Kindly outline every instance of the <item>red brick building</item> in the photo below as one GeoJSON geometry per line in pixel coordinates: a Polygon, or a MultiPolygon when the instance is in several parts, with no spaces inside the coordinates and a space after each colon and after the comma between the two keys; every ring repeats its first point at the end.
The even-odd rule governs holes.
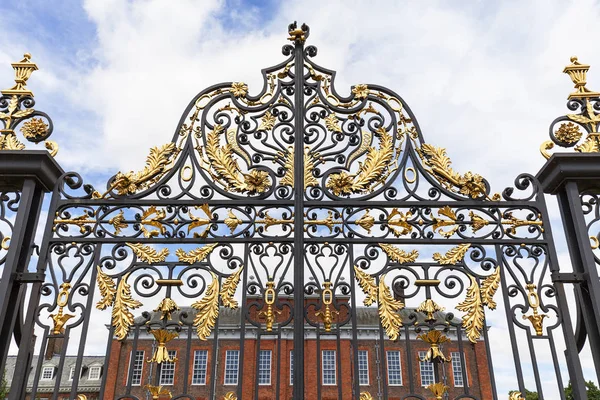
{"type": "MultiPolygon", "coordinates": [[[[161,385],[175,395],[185,394],[195,399],[222,399],[225,394],[241,386],[242,399],[275,399],[277,390],[281,399],[292,399],[293,339],[293,328],[281,327],[281,336],[267,334],[248,322],[244,328],[243,347],[241,341],[240,310],[221,308],[218,328],[207,341],[199,340],[192,329],[184,324],[178,337],[166,343],[170,356],[178,357],[175,363],[163,363],[157,370],[157,364],[146,362],[152,355],[157,343],[144,327],[144,320],[139,318],[135,321],[142,327],[123,342],[113,340],[107,367],[105,399],[137,397],[147,398],[146,384],[161,385]]],[[[423,324],[423,315],[407,308],[400,313],[411,337],[407,340],[404,329],[398,341],[381,340],[377,308],[357,308],[358,377],[356,376],[351,342],[354,332],[350,327],[335,329],[328,336],[308,324],[305,344],[305,374],[306,399],[353,399],[353,382],[359,379],[360,391],[367,391],[376,399],[382,398],[386,386],[389,399],[402,399],[410,393],[430,398],[433,394],[425,387],[434,382],[434,364],[417,360],[431,347],[418,338],[413,324],[415,315],[419,323],[423,324]]],[[[440,367],[438,376],[449,388],[448,392],[451,399],[467,393],[475,399],[492,399],[487,353],[484,341],[473,344],[462,338],[462,352],[459,348],[456,330],[450,326],[446,334],[452,341],[443,345],[443,354],[453,359],[440,367]]],[[[195,310],[184,307],[182,320],[193,320],[195,310]]],[[[435,313],[436,321],[445,322],[446,313],[435,313]]],[[[158,322],[158,312],[151,316],[150,323],[158,322]]],[[[181,317],[175,312],[173,322],[181,317]]]]}

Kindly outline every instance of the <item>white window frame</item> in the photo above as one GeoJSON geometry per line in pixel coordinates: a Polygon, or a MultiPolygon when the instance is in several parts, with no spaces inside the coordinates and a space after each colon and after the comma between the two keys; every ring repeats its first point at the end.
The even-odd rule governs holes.
{"type": "Polygon", "coordinates": [[[294,382],[294,359],[293,350],[291,350],[290,353],[290,386],[293,386],[294,382]]]}
{"type": "Polygon", "coordinates": [[[100,380],[101,378],[101,367],[99,366],[93,366],[89,368],[88,373],[88,380],[100,380]],[[97,378],[93,378],[92,375],[92,370],[97,371],[97,378]]]}
{"type": "Polygon", "coordinates": [[[55,367],[51,366],[46,366],[44,367],[43,367],[41,375],[40,380],[49,381],[53,380],[55,375],[55,367]],[[51,371],[51,376],[50,378],[44,377],[44,375],[48,370],[51,371]]]}
{"type": "Polygon", "coordinates": [[[206,385],[207,372],[208,356],[208,350],[195,350],[194,353],[193,365],[192,376],[192,385],[206,385]],[[203,381],[200,383],[194,381],[195,377],[196,371],[203,372],[203,381]],[[198,361],[197,354],[204,353],[203,362],[202,366],[198,361]]]}
{"type": "Polygon", "coordinates": [[[322,385],[325,386],[333,386],[337,385],[337,365],[336,351],[334,350],[322,350],[321,358],[322,372],[322,385]],[[330,382],[328,383],[325,382],[325,366],[326,352],[328,356],[332,354],[333,356],[333,383],[330,382]]]}
{"type": "Polygon", "coordinates": [[[435,383],[435,373],[433,364],[434,363],[420,360],[425,357],[427,352],[425,351],[418,351],[419,359],[419,369],[421,385],[422,387],[426,387],[431,384],[435,383]],[[424,382],[424,373],[425,371],[429,377],[429,372],[431,372],[431,382],[424,382]]]}
{"type": "Polygon", "coordinates": [[[129,370],[132,366],[133,368],[133,372],[131,378],[132,379],[131,386],[141,386],[143,374],[144,358],[145,354],[144,350],[136,350],[135,353],[132,350],[130,353],[130,359],[127,376],[129,380],[129,370]],[[140,370],[139,377],[139,383],[134,383],[133,381],[135,377],[136,367],[136,359],[138,352],[140,355],[141,362],[138,364],[140,365],[139,372],[140,370]],[[131,357],[133,357],[133,365],[131,362],[131,357]]]}
{"type": "Polygon", "coordinates": [[[272,358],[272,351],[270,350],[259,350],[259,363],[258,380],[259,386],[267,386],[271,385],[272,358]],[[262,357],[267,355],[268,353],[268,381],[265,381],[261,383],[261,369],[263,373],[265,372],[263,368],[266,364],[266,362],[264,366],[262,363],[266,361],[266,357],[263,361],[262,357]]]}
{"type": "Polygon", "coordinates": [[[69,381],[72,381],[74,378],[75,367],[70,367],[69,376],[69,381]]]}
{"type": "Polygon", "coordinates": [[[224,379],[223,384],[228,386],[237,385],[239,380],[239,350],[226,350],[225,356],[224,375],[224,379]],[[228,361],[233,361],[233,356],[235,353],[235,382],[231,381],[228,382],[228,374],[227,376],[228,368],[228,361]]]}
{"type": "Polygon", "coordinates": [[[468,386],[468,378],[466,364],[466,358],[463,364],[463,358],[460,352],[452,352],[451,354],[452,364],[451,362],[453,378],[453,383],[455,387],[463,387],[468,386]],[[464,380],[462,385],[456,385],[456,374],[454,369],[455,367],[455,359],[458,363],[458,365],[461,369],[459,375],[461,380],[463,380],[463,373],[462,368],[464,368],[464,373],[467,379],[466,386],[464,380]]]}
{"type": "MultiPolygon", "coordinates": [[[[174,386],[176,362],[163,362],[160,370],[159,385],[166,386],[174,386]],[[166,378],[171,378],[170,383],[167,383],[170,381],[166,381],[166,378]],[[165,372],[171,373],[167,377],[165,372]],[[166,370],[165,367],[169,367],[166,370]]],[[[177,350],[168,350],[169,359],[175,359],[177,355],[177,350]]]]}
{"type": "Polygon", "coordinates": [[[402,370],[401,353],[399,350],[387,350],[386,353],[387,373],[388,385],[391,386],[402,386],[403,384],[402,370]],[[397,353],[398,357],[397,356],[398,364],[397,363],[398,368],[397,369],[399,373],[399,383],[392,383],[390,377],[390,353],[397,353]]]}
{"type": "Polygon", "coordinates": [[[369,372],[368,351],[366,350],[358,350],[358,368],[359,374],[358,378],[359,382],[359,385],[364,386],[368,386],[370,381],[369,372]],[[364,369],[361,369],[361,354],[364,354],[364,358],[366,369],[366,382],[361,382],[361,371],[364,371],[364,369]]]}

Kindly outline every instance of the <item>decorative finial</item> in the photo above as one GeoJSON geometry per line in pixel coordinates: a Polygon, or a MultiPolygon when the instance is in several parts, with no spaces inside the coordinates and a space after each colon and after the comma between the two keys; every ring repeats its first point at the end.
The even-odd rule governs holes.
{"type": "Polygon", "coordinates": [[[296,43],[304,43],[307,38],[308,38],[310,29],[308,25],[304,24],[299,28],[297,28],[297,22],[295,21],[288,26],[288,32],[290,37],[287,39],[296,43]]]}
{"type": "Polygon", "coordinates": [[[23,59],[19,62],[13,63],[11,64],[15,72],[15,80],[16,84],[11,88],[0,91],[4,95],[24,95],[33,96],[33,92],[27,89],[26,88],[26,83],[29,78],[34,71],[39,70],[36,64],[30,61],[31,57],[31,53],[25,53],[23,59]]]}
{"type": "Polygon", "coordinates": [[[590,67],[589,65],[579,63],[577,56],[573,56],[570,58],[571,64],[565,67],[563,73],[567,73],[575,85],[576,91],[569,95],[568,99],[577,98],[581,98],[596,97],[600,96],[600,93],[591,91],[585,87],[586,83],[586,75],[590,67]]]}

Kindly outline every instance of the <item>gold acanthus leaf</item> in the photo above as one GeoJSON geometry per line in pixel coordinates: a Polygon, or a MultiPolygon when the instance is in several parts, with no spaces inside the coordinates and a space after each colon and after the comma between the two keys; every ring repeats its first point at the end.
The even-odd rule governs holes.
{"type": "Polygon", "coordinates": [[[449,190],[465,195],[469,196],[474,199],[486,196],[486,188],[483,179],[480,175],[468,172],[461,176],[451,168],[451,161],[447,155],[445,149],[440,147],[435,147],[428,144],[424,144],[417,151],[419,155],[428,169],[440,183],[449,190]]]}
{"type": "Polygon", "coordinates": [[[276,117],[269,111],[267,111],[262,118],[259,126],[258,131],[269,131],[273,128],[276,121],[276,117]]]}
{"type": "Polygon", "coordinates": [[[152,264],[165,261],[166,258],[169,254],[169,250],[166,248],[161,249],[158,253],[154,248],[140,243],[131,243],[127,242],[126,245],[131,248],[133,252],[139,260],[143,261],[149,264],[152,264]]]}
{"type": "Polygon", "coordinates": [[[494,310],[497,306],[497,305],[493,298],[499,286],[500,280],[500,267],[496,267],[494,273],[484,279],[481,285],[481,291],[482,301],[489,309],[494,310]]]}
{"type": "Polygon", "coordinates": [[[437,252],[433,254],[433,259],[438,262],[442,265],[449,265],[458,263],[463,260],[466,253],[471,245],[468,243],[464,244],[461,244],[449,250],[443,255],[437,252]]]}
{"type": "Polygon", "coordinates": [[[375,281],[374,277],[368,274],[358,267],[354,266],[355,275],[360,287],[367,297],[364,300],[364,305],[369,306],[373,304],[377,300],[378,294],[378,290],[375,281]]]}
{"type": "Polygon", "coordinates": [[[212,131],[208,133],[205,148],[206,158],[203,157],[202,168],[223,185],[227,191],[253,194],[266,192],[271,186],[268,173],[258,170],[254,170],[246,174],[241,173],[237,160],[233,157],[234,149],[230,142],[221,147],[220,143],[220,137],[224,131],[223,125],[216,125],[212,131]]]}
{"type": "Polygon", "coordinates": [[[313,172],[315,165],[315,161],[319,154],[311,152],[311,148],[305,145],[303,158],[304,164],[304,187],[305,189],[311,186],[318,186],[318,180],[314,177],[313,172]]]}
{"type": "Polygon", "coordinates": [[[128,225],[125,221],[124,212],[122,209],[118,214],[113,217],[109,219],[109,224],[112,225],[115,231],[115,235],[119,235],[120,234],[122,229],[128,227],[128,225]]]}
{"type": "MultiPolygon", "coordinates": [[[[303,157],[304,167],[304,188],[312,186],[318,186],[318,180],[314,177],[313,172],[315,166],[315,162],[319,154],[311,152],[310,147],[306,146],[304,149],[303,157]]],[[[278,153],[279,158],[283,159],[284,165],[285,173],[281,180],[281,184],[293,187],[295,186],[294,177],[294,148],[290,145],[285,153],[281,152],[278,153]]]]}
{"type": "Polygon", "coordinates": [[[333,112],[326,117],[324,121],[327,129],[332,132],[340,132],[341,134],[342,130],[339,125],[339,121],[337,117],[333,112]]]}
{"type": "Polygon", "coordinates": [[[400,316],[397,312],[404,308],[404,304],[399,300],[394,299],[385,283],[385,275],[381,275],[379,282],[378,301],[379,306],[378,311],[382,326],[385,330],[390,340],[396,340],[399,335],[399,330],[402,325],[402,321],[400,316]]]}
{"type": "Polygon", "coordinates": [[[284,160],[284,164],[285,174],[281,180],[281,184],[289,186],[294,187],[294,150],[293,146],[289,146],[284,155],[281,151],[277,154],[284,160]]]}
{"type": "Polygon", "coordinates": [[[177,152],[175,143],[169,143],[159,147],[151,148],[149,156],[147,157],[146,164],[143,170],[137,173],[132,171],[125,173],[118,172],[114,180],[111,185],[111,189],[116,189],[119,195],[133,194],[142,189],[148,188],[152,184],[158,181],[167,170],[172,155],[177,152]]]}
{"type": "Polygon", "coordinates": [[[407,253],[403,250],[397,248],[392,245],[383,243],[378,243],[379,247],[387,254],[390,260],[401,264],[408,263],[412,263],[418,258],[419,254],[417,250],[413,250],[409,253],[407,253]]]}
{"type": "Polygon", "coordinates": [[[101,297],[100,301],[97,303],[96,308],[100,310],[104,310],[113,304],[116,292],[116,286],[112,278],[111,278],[101,270],[100,266],[98,264],[97,269],[97,275],[96,279],[98,287],[100,291],[101,297]]]}
{"type": "Polygon", "coordinates": [[[455,309],[466,313],[463,317],[463,321],[462,325],[466,332],[468,338],[472,343],[476,343],[480,336],[484,325],[484,310],[479,286],[476,279],[472,276],[470,276],[471,285],[467,290],[467,294],[465,300],[457,305],[455,309]]]}
{"type": "Polygon", "coordinates": [[[224,221],[225,225],[229,228],[231,233],[233,234],[235,230],[242,222],[233,212],[230,208],[228,211],[228,216],[224,221]]]}
{"type": "Polygon", "coordinates": [[[197,334],[200,340],[206,340],[210,336],[211,332],[215,325],[219,312],[219,281],[216,275],[211,272],[212,281],[207,288],[202,299],[190,305],[197,310],[198,310],[193,322],[193,326],[196,327],[197,334]]]}
{"type": "Polygon", "coordinates": [[[233,299],[236,290],[240,280],[240,276],[243,269],[242,265],[236,272],[226,278],[225,282],[222,285],[221,289],[219,293],[222,302],[224,306],[235,310],[238,306],[238,302],[233,299]]]}
{"type": "Polygon", "coordinates": [[[161,221],[164,220],[166,216],[166,211],[163,209],[157,209],[156,206],[151,206],[142,213],[140,225],[140,229],[143,233],[146,238],[156,237],[160,234],[164,235],[166,232],[166,228],[161,221]],[[152,230],[147,228],[146,225],[152,226],[158,228],[157,230],[152,230]]]}
{"type": "Polygon", "coordinates": [[[331,174],[327,182],[326,187],[332,191],[336,196],[344,195],[371,193],[376,185],[382,183],[390,173],[397,169],[397,165],[393,161],[399,157],[399,152],[394,152],[392,136],[382,127],[376,130],[375,134],[379,139],[379,149],[369,146],[367,150],[367,155],[363,163],[360,163],[358,170],[355,174],[349,174],[345,172],[335,173],[331,174]]]}
{"type": "Polygon", "coordinates": [[[5,134],[0,132],[0,150],[25,150],[25,145],[19,141],[14,133],[9,133],[5,134]]]}
{"type": "Polygon", "coordinates": [[[444,206],[438,210],[438,216],[444,216],[450,219],[447,220],[435,218],[433,219],[434,223],[432,228],[435,232],[437,230],[439,234],[446,238],[450,237],[459,229],[459,225],[457,223],[458,218],[455,212],[448,206],[444,206]],[[452,228],[446,231],[445,231],[440,228],[452,226],[452,228]]]}
{"type": "Polygon", "coordinates": [[[115,328],[115,335],[119,341],[127,337],[130,327],[134,321],[133,315],[129,310],[139,308],[142,304],[142,303],[132,298],[130,286],[127,282],[130,272],[122,277],[117,288],[112,313],[112,324],[115,328]]]}
{"type": "Polygon", "coordinates": [[[187,253],[181,248],[176,250],[176,254],[179,259],[179,261],[184,262],[191,264],[202,262],[214,249],[219,243],[214,243],[189,251],[191,252],[187,253]]]}

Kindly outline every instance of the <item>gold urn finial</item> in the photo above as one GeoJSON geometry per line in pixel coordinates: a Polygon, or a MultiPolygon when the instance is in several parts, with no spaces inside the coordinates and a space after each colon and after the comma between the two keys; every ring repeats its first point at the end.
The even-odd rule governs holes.
{"type": "Polygon", "coordinates": [[[591,65],[581,64],[576,56],[573,56],[570,58],[571,64],[564,68],[563,72],[569,75],[575,86],[576,91],[571,93],[568,97],[568,99],[577,98],[581,98],[596,97],[600,96],[600,93],[592,91],[586,88],[587,79],[586,75],[591,65]]]}
{"type": "Polygon", "coordinates": [[[0,91],[4,95],[24,95],[33,96],[33,92],[32,92],[26,88],[26,83],[29,78],[34,71],[39,70],[36,64],[30,61],[31,57],[31,53],[25,53],[24,57],[21,61],[17,62],[11,64],[15,72],[15,80],[16,84],[11,88],[0,91]]]}

